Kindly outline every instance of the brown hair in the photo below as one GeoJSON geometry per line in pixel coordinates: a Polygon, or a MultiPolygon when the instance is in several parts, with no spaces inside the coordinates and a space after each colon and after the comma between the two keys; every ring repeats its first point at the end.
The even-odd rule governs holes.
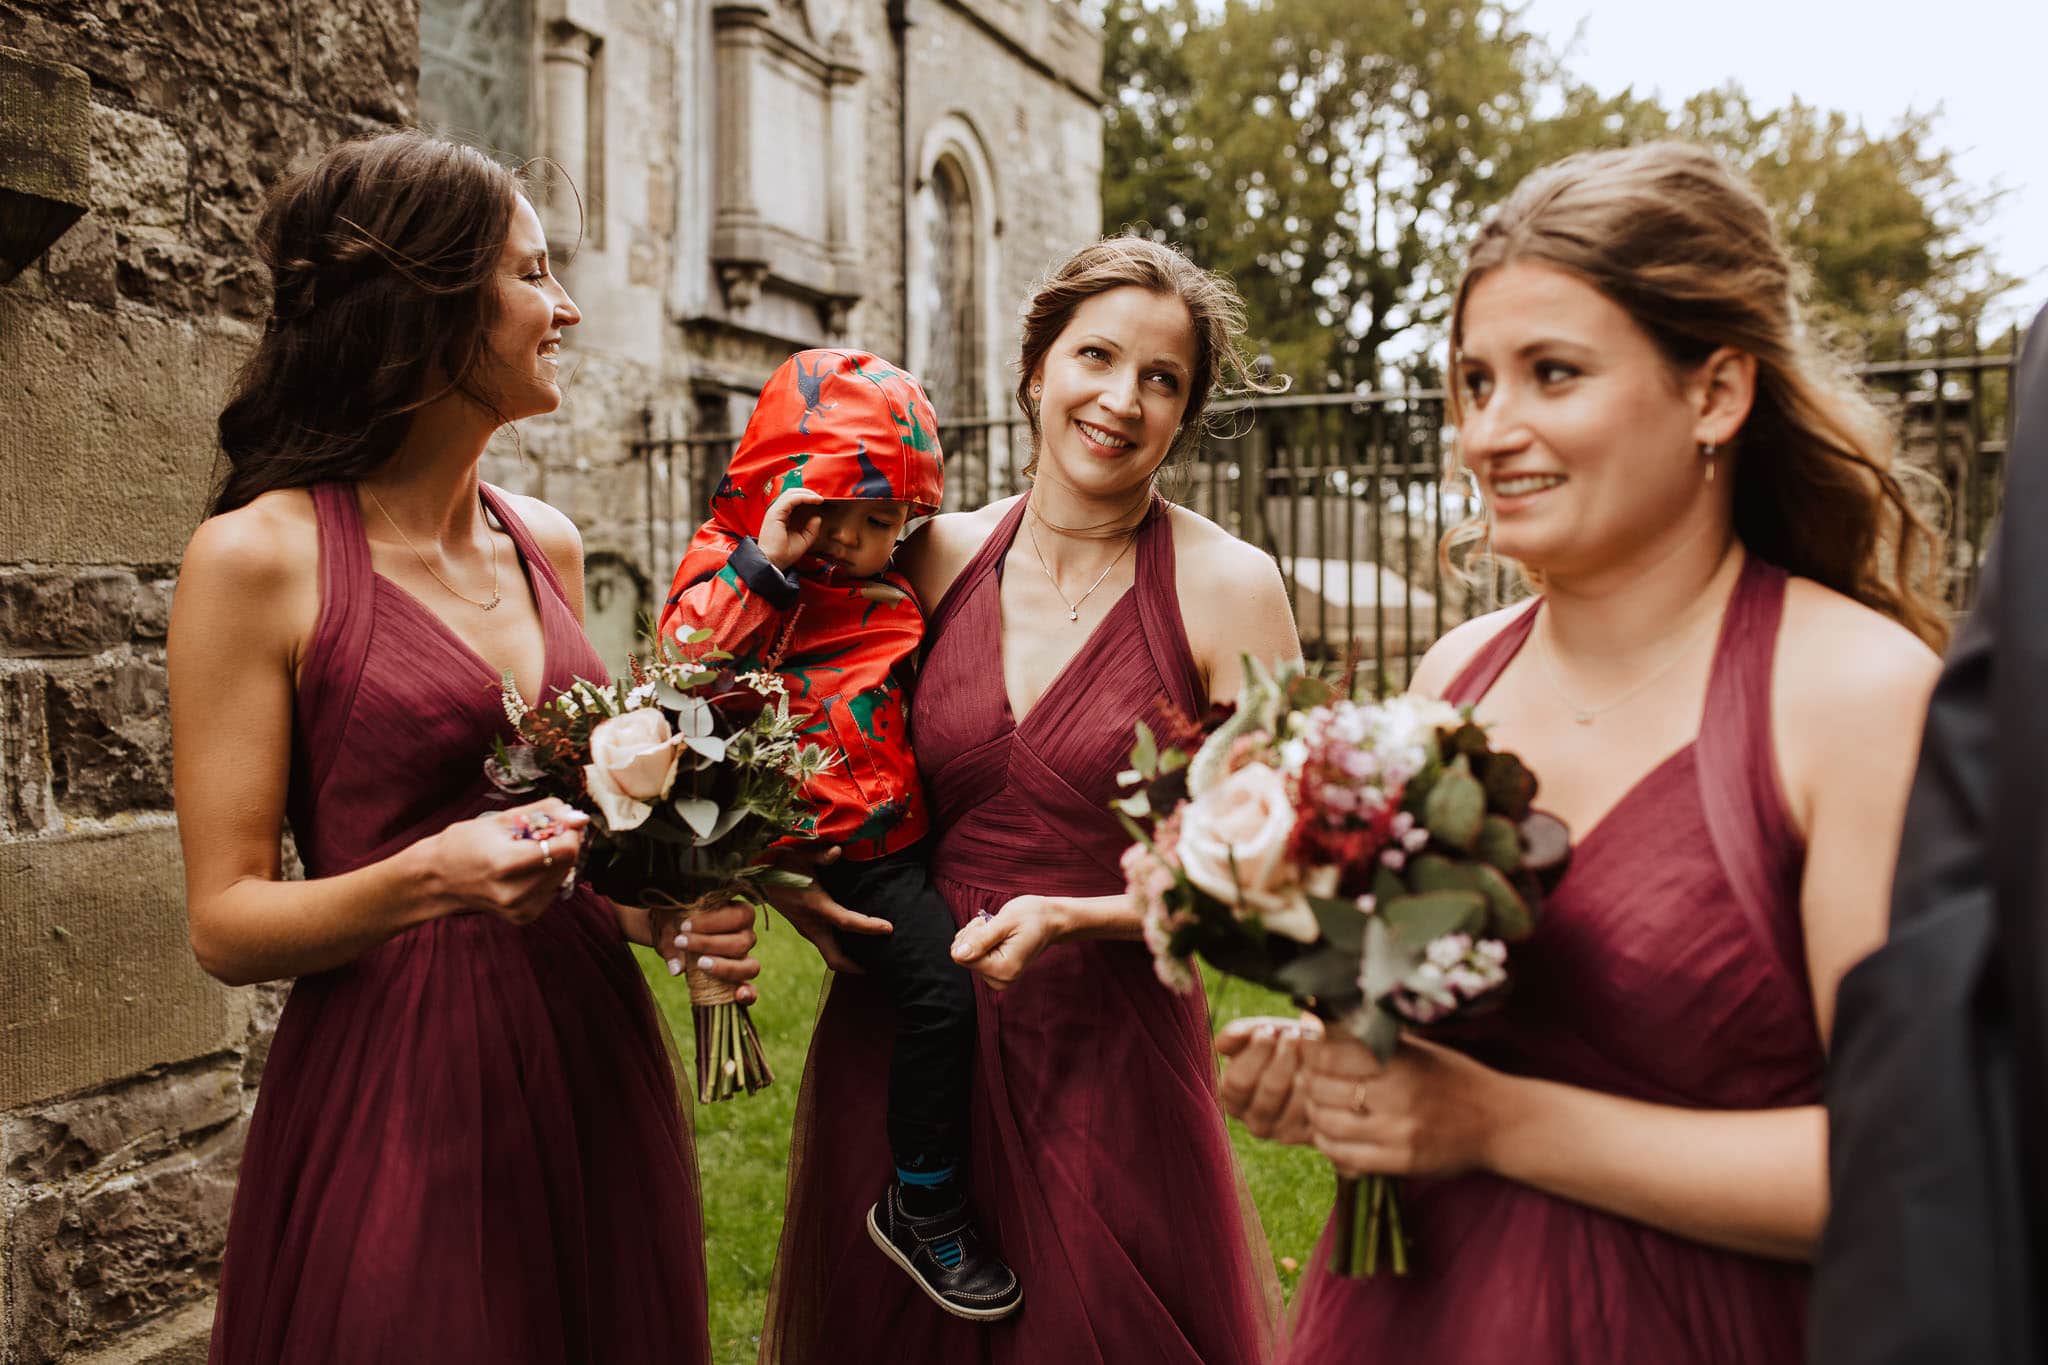
{"type": "MultiPolygon", "coordinates": [[[[1450,342],[1454,368],[1461,349],[1464,306],[1477,279],[1514,261],[1536,261],[1575,274],[1625,310],[1675,368],[1697,365],[1724,345],[1754,357],[1757,383],[1751,412],[1731,443],[1734,529],[1749,552],[1890,616],[1937,650],[1945,644],[1949,626],[1931,581],[1940,561],[1940,538],[1915,512],[1891,469],[1894,443],[1889,424],[1846,368],[1807,333],[1800,315],[1797,274],[1762,198],[1748,181],[1701,146],[1667,140],[1625,149],[1575,154],[1533,173],[1489,216],[1470,251],[1453,307],[1450,342]]],[[[1484,517],[1476,514],[1444,537],[1445,560],[1485,539],[1484,517]]],[[[1461,393],[1451,384],[1452,419],[1462,415],[1461,393]]]]}
{"type": "Polygon", "coordinates": [[[473,382],[488,356],[486,336],[495,314],[493,283],[521,187],[519,175],[476,148],[412,130],[344,142],[272,189],[258,231],[258,253],[273,276],[273,306],[263,334],[217,424],[227,466],[208,515],[239,508],[267,490],[363,477],[393,455],[416,410],[454,390],[492,407],[473,382]]]}
{"type": "Polygon", "coordinates": [[[1229,277],[1200,268],[1174,248],[1141,237],[1122,235],[1106,238],[1080,249],[1036,286],[1024,310],[1016,399],[1031,428],[1033,453],[1024,473],[1035,474],[1041,429],[1038,409],[1028,392],[1035,372],[1082,302],[1121,287],[1135,287],[1179,299],[1189,311],[1195,343],[1195,363],[1182,422],[1168,451],[1167,464],[1177,464],[1192,456],[1203,440],[1208,407],[1219,392],[1278,392],[1287,386],[1263,382],[1254,376],[1237,345],[1245,330],[1244,303],[1229,277]]]}

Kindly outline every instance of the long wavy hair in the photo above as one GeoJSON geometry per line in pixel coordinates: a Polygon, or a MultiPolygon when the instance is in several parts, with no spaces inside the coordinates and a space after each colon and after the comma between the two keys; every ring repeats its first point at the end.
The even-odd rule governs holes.
{"type": "Polygon", "coordinates": [[[1278,392],[1286,387],[1256,378],[1239,345],[1246,329],[1244,303],[1234,283],[1226,275],[1202,269],[1174,248],[1139,236],[1121,235],[1102,239],[1075,252],[1035,287],[1023,311],[1016,400],[1031,429],[1032,457],[1023,472],[1035,475],[1042,432],[1038,407],[1029,394],[1032,377],[1079,307],[1087,300],[1119,288],[1134,287],[1179,299],[1189,311],[1195,342],[1195,366],[1189,382],[1187,406],[1162,468],[1183,467],[1206,438],[1210,403],[1219,395],[1278,392]]]}
{"type": "MultiPolygon", "coordinates": [[[[1800,278],[1761,196],[1747,180],[1699,145],[1665,140],[1625,149],[1575,154],[1533,173],[1489,216],[1469,254],[1453,307],[1450,342],[1454,368],[1461,350],[1465,303],[1479,278],[1516,261],[1533,261],[1569,272],[1617,304],[1647,333],[1674,369],[1692,368],[1723,346],[1754,357],[1757,383],[1751,412],[1728,448],[1732,461],[1734,530],[1749,552],[1882,612],[1939,651],[1950,630],[1935,582],[1942,540],[1915,511],[1892,469],[1895,442],[1890,424],[1843,363],[1811,336],[1801,320],[1800,278]]],[[[1446,533],[1444,563],[1465,576],[1484,551],[1489,526],[1482,511],[1446,533]]],[[[1449,396],[1453,420],[1462,420],[1462,396],[1454,383],[1449,396]]]]}
{"type": "Polygon", "coordinates": [[[236,509],[269,490],[363,477],[390,458],[418,410],[451,392],[461,392],[493,412],[497,410],[478,380],[489,357],[487,334],[495,319],[494,280],[522,184],[520,175],[473,147],[414,131],[401,131],[345,142],[272,188],[258,231],[258,251],[273,278],[272,315],[217,424],[226,464],[208,514],[236,509]]]}

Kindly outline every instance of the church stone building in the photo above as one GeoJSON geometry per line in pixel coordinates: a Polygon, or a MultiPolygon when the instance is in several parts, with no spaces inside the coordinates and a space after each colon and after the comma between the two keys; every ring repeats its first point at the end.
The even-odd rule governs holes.
{"type": "Polygon", "coordinates": [[[1100,32],[1067,0],[0,0],[0,425],[0,1056],[0,1363],[202,1361],[236,1165],[284,988],[225,989],[198,972],[186,940],[165,699],[164,641],[178,558],[215,474],[212,420],[268,306],[251,241],[265,186],[340,137],[418,121],[542,163],[541,209],[584,320],[565,344],[565,409],[494,446],[486,476],[565,506],[586,535],[594,632],[614,656],[673,568],[654,554],[687,533],[688,502],[655,528],[644,434],[719,435],[743,425],[759,383],[790,350],[827,343],[870,347],[919,371],[946,422],[1007,415],[1018,306],[1033,278],[1098,230],[1100,32]],[[14,257],[24,207],[41,204],[62,234],[14,257]]]}

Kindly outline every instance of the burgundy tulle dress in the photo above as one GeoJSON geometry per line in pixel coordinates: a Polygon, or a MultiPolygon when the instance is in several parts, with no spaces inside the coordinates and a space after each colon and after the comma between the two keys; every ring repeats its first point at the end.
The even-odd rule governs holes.
{"type": "MultiPolygon", "coordinates": [[[[1269,1360],[1276,1305],[1268,1254],[1238,1180],[1218,1103],[1205,1003],[1163,988],[1138,942],[1078,941],[1049,947],[1008,991],[978,990],[980,1038],[972,1104],[971,1190],[988,1237],[1019,1274],[1025,1296],[1018,1315],[986,1327],[946,1316],[870,1243],[863,1219],[891,1170],[883,1124],[889,1005],[858,976],[834,977],[812,1043],[793,1145],[790,1196],[761,1359],[791,1365],[1094,1365],[1234,1365],[1269,1360]]],[[[1199,715],[1207,706],[1178,612],[1169,514],[1158,502],[1138,533],[1136,581],[1021,723],[1013,722],[1003,682],[999,573],[1026,506],[1020,500],[931,614],[913,724],[920,766],[932,797],[934,878],[960,924],[1023,893],[1092,897],[1124,890],[1118,859],[1129,840],[1109,811],[1138,723],[1164,706],[1199,715]]]]}
{"type": "MultiPolygon", "coordinates": [[[[1494,1068],[1665,1105],[1729,1111],[1818,1104],[1824,1057],[1808,986],[1797,900],[1805,852],[1784,808],[1771,747],[1770,690],[1786,574],[1751,557],[1726,611],[1697,738],[1649,773],[1595,828],[1579,833],[1569,874],[1549,900],[1537,936],[1513,952],[1514,991],[1502,1013],[1474,1023],[1460,1045],[1494,1068]]],[[[1794,1365],[1802,1359],[1808,1269],[1718,1249],[1481,1173],[1442,1180],[1403,1182],[1402,1211],[1415,1251],[1412,1275],[1345,1281],[1327,1273],[1328,1231],[1304,1279],[1286,1360],[1302,1365],[1391,1360],[1552,1365],[1605,1360],[1640,1365],[1794,1365]]],[[[1445,693],[1454,704],[1478,702],[1528,638],[1539,608],[1531,607],[1484,647],[1445,693]]],[[[1644,1151],[1644,1162],[1681,1161],[1680,1153],[1644,1151]]]]}
{"type": "MultiPolygon", "coordinates": [[[[442,1365],[609,1365],[709,1361],[704,1260],[694,1159],[664,1027],[609,902],[581,888],[524,928],[484,913],[449,915],[399,933],[346,966],[297,980],[275,1035],[250,1128],[225,1253],[211,1358],[218,1365],[426,1362],[442,1365]]],[[[509,734],[496,672],[415,599],[373,570],[352,486],[313,488],[319,521],[322,607],[296,696],[288,813],[309,878],[344,873],[499,804],[480,767],[492,737],[509,734]]],[[[570,611],[552,567],[501,496],[486,488],[483,499],[515,540],[540,609],[549,692],[607,673],[570,611]]]]}

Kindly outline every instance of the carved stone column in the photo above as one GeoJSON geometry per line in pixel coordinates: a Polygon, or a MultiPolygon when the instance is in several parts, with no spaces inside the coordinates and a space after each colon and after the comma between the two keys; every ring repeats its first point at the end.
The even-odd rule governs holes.
{"type": "Polygon", "coordinates": [[[567,18],[557,18],[547,23],[542,60],[544,155],[555,164],[547,176],[548,195],[543,210],[545,228],[551,241],[565,246],[581,237],[587,245],[602,245],[602,216],[579,214],[578,199],[587,207],[598,195],[602,148],[599,144],[593,84],[594,59],[603,40],[567,18]],[[561,182],[564,176],[575,192],[561,182]]]}
{"type": "Polygon", "coordinates": [[[766,0],[721,0],[713,8],[715,63],[718,81],[717,118],[717,206],[712,235],[712,256],[729,309],[743,310],[754,301],[768,275],[771,256],[764,221],[756,203],[753,170],[754,74],[767,41],[771,9],[766,0]]]}

